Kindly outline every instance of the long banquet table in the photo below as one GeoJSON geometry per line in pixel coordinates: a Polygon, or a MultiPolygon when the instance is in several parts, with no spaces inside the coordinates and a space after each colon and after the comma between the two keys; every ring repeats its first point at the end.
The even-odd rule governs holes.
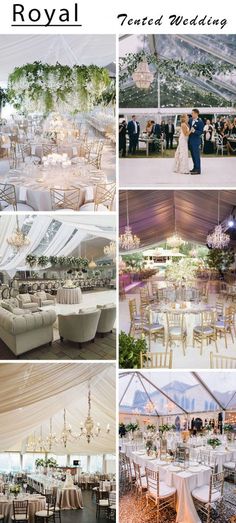
{"type": "Polygon", "coordinates": [[[184,470],[179,466],[171,464],[161,460],[146,455],[145,451],[136,451],[131,453],[131,458],[135,463],[139,464],[142,468],[146,467],[153,470],[159,471],[160,480],[165,482],[169,487],[175,487],[177,492],[176,519],[176,523],[201,523],[193,502],[191,493],[194,488],[199,487],[205,484],[210,484],[211,468],[204,465],[196,464],[196,466],[190,466],[184,470]]]}
{"type": "MultiPolygon", "coordinates": [[[[45,497],[35,494],[30,495],[20,495],[17,499],[22,501],[24,500],[28,500],[29,514],[29,522],[34,523],[34,516],[37,511],[44,510],[46,506],[46,502],[45,497]]],[[[11,523],[11,517],[13,514],[13,504],[14,496],[11,496],[8,500],[6,496],[0,496],[0,513],[4,515],[5,523],[11,523]]]]}

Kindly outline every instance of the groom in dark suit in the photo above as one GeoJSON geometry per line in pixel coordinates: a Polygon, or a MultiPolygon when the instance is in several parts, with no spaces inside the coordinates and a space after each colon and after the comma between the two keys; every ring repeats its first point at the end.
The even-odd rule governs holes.
{"type": "Polygon", "coordinates": [[[132,115],[132,121],[131,119],[128,123],[127,129],[129,137],[129,154],[135,154],[138,144],[140,131],[140,127],[139,122],[136,121],[136,116],[134,115],[132,115]]]}
{"type": "Polygon", "coordinates": [[[201,137],[203,133],[204,124],[199,115],[199,109],[192,109],[192,116],[189,120],[190,133],[188,142],[189,148],[193,162],[193,169],[190,171],[191,175],[201,175],[201,160],[200,155],[201,137]]]}

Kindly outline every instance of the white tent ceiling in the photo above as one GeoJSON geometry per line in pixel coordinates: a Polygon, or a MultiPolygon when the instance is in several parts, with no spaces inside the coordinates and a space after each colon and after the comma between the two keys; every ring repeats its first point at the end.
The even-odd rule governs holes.
{"type": "Polygon", "coordinates": [[[76,65],[91,65],[106,66],[115,60],[115,35],[2,35],[0,38],[0,82],[7,82],[8,77],[15,67],[36,61],[46,62],[53,65],[58,61],[60,64],[72,66],[76,65]]]}
{"type": "MultiPolygon", "coordinates": [[[[134,190],[128,192],[129,220],[133,233],[138,235],[141,239],[141,247],[148,247],[164,241],[169,236],[175,232],[175,220],[177,232],[181,235],[184,240],[195,242],[201,244],[206,244],[206,237],[209,231],[213,229],[217,224],[218,196],[218,191],[190,190],[173,191],[171,190],[144,190],[146,191],[134,190]]],[[[236,205],[236,191],[220,191],[220,221],[226,220],[236,205]]],[[[126,191],[120,191],[119,199],[120,199],[119,209],[120,215],[120,230],[123,232],[126,221],[126,191]]],[[[232,238],[231,245],[235,244],[235,231],[232,231],[232,238]]]]}
{"type": "Polygon", "coordinates": [[[111,216],[108,223],[107,217],[101,216],[94,217],[64,216],[33,215],[32,218],[27,216],[20,216],[20,226],[30,220],[32,221],[31,227],[28,233],[30,244],[22,249],[12,257],[12,248],[7,244],[7,239],[13,232],[16,226],[16,219],[14,215],[3,215],[0,219],[0,269],[5,271],[13,277],[17,269],[26,270],[25,259],[27,254],[31,254],[37,250],[40,245],[40,254],[60,256],[61,255],[85,256],[97,259],[103,256],[104,250],[104,246],[115,240],[115,217],[111,216]],[[61,225],[54,237],[48,242],[44,239],[54,219],[62,224],[61,225]],[[74,231],[78,231],[73,236],[74,231]]]}
{"type": "Polygon", "coordinates": [[[95,423],[99,422],[101,426],[101,436],[92,440],[89,445],[85,439],[72,440],[65,449],[62,444],[55,446],[52,452],[56,454],[90,454],[111,453],[115,452],[115,433],[116,429],[115,420],[116,405],[115,384],[115,365],[103,363],[53,363],[47,364],[33,363],[21,363],[17,364],[1,364],[0,369],[1,395],[0,400],[0,451],[25,451],[27,438],[35,432],[38,436],[42,425],[43,437],[49,433],[49,417],[53,417],[53,432],[60,434],[63,427],[63,409],[67,408],[67,418],[72,427],[73,432],[79,433],[80,423],[87,415],[87,400],[88,382],[90,381],[92,400],[92,407],[91,414],[95,423]],[[108,435],[105,429],[109,422],[111,430],[108,435]]]}

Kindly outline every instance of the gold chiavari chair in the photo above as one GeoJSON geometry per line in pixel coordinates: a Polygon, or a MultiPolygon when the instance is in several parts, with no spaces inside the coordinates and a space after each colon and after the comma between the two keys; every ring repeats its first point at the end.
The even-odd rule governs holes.
{"type": "Polygon", "coordinates": [[[214,354],[212,351],[210,354],[210,368],[213,369],[236,369],[236,358],[232,357],[224,356],[218,354],[214,354]]]}
{"type": "Polygon", "coordinates": [[[217,338],[216,329],[214,328],[215,320],[215,315],[214,311],[205,311],[201,313],[201,324],[196,326],[193,330],[193,348],[196,342],[200,344],[200,353],[202,356],[203,348],[203,343],[205,340],[207,344],[214,340],[217,353],[218,351],[217,342],[217,338]]]}
{"type": "Polygon", "coordinates": [[[142,353],[141,351],[140,358],[140,362],[141,368],[150,369],[150,368],[161,369],[172,369],[173,352],[171,349],[169,353],[157,352],[150,352],[142,353]]]}
{"type": "Polygon", "coordinates": [[[181,341],[184,356],[185,356],[187,343],[187,333],[186,328],[184,322],[184,314],[180,312],[166,312],[167,323],[167,327],[166,346],[166,350],[168,353],[168,347],[171,346],[174,341],[181,341]]]}
{"type": "Polygon", "coordinates": [[[148,337],[149,348],[149,352],[151,352],[151,341],[153,337],[156,342],[157,339],[161,339],[163,343],[163,347],[165,344],[165,332],[164,325],[159,323],[158,318],[157,321],[153,322],[151,316],[151,311],[147,311],[146,309],[143,310],[141,306],[141,314],[142,316],[146,315],[147,319],[146,321],[143,325],[143,335],[148,337]]]}
{"type": "Polygon", "coordinates": [[[234,312],[232,308],[231,307],[227,307],[223,316],[215,322],[214,327],[216,332],[216,336],[220,337],[224,336],[225,342],[225,348],[227,348],[227,334],[228,332],[231,336],[233,344],[234,342],[233,334],[234,320],[234,312]]]}
{"type": "Polygon", "coordinates": [[[42,147],[42,156],[48,156],[48,155],[53,153],[57,153],[58,149],[58,147],[57,145],[49,144],[43,144],[42,147]]]}
{"type": "Polygon", "coordinates": [[[147,483],[146,476],[142,476],[141,473],[141,469],[140,465],[139,465],[134,462],[133,463],[133,467],[135,475],[135,489],[137,497],[141,496],[141,498],[144,496],[147,491],[147,483]]]}
{"type": "Polygon", "coordinates": [[[138,314],[136,301],[135,299],[131,299],[130,301],[129,299],[129,303],[130,323],[130,327],[129,334],[131,335],[140,334],[142,333],[143,325],[143,319],[142,319],[140,314],[138,314]]]}
{"type": "Polygon", "coordinates": [[[80,207],[80,211],[110,211],[112,210],[115,196],[116,186],[117,185],[113,182],[109,183],[96,184],[96,187],[94,197],[94,201],[86,203],[80,207]]]}
{"type": "MultiPolygon", "coordinates": [[[[204,485],[200,487],[196,487],[192,492],[193,501],[196,509],[206,516],[206,523],[211,523],[211,515],[213,507],[219,506],[221,511],[223,507],[223,499],[224,477],[224,472],[220,472],[222,473],[212,474],[210,481],[210,485],[204,485]]],[[[219,513],[220,521],[222,513],[219,513]]]]}
{"type": "Polygon", "coordinates": [[[159,472],[146,468],[147,487],[147,491],[146,495],[147,505],[151,502],[155,506],[156,510],[156,523],[160,523],[160,515],[162,511],[168,507],[172,507],[175,512],[176,504],[176,491],[175,487],[170,487],[162,481],[160,482],[159,476],[159,472]]]}
{"type": "Polygon", "coordinates": [[[62,189],[57,189],[51,188],[50,191],[51,202],[52,210],[72,210],[77,211],[79,210],[80,196],[80,189],[78,188],[62,189]]]}

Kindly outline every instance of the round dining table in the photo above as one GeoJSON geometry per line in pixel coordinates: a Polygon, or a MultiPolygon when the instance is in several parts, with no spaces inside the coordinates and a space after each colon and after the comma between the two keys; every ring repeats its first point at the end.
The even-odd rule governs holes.
{"type": "Polygon", "coordinates": [[[65,488],[65,487],[57,489],[57,505],[60,506],[61,510],[67,510],[82,509],[83,507],[83,501],[82,492],[80,488],[75,486],[74,488],[65,488]]]}
{"type": "MultiPolygon", "coordinates": [[[[28,500],[29,523],[34,523],[35,513],[46,508],[46,501],[45,497],[40,495],[35,494],[29,495],[20,495],[16,498],[20,501],[28,500]]],[[[13,501],[16,499],[11,495],[8,500],[6,495],[0,495],[0,513],[4,515],[4,523],[12,523],[11,517],[13,514],[13,501]]]]}
{"type": "Polygon", "coordinates": [[[82,293],[80,287],[62,287],[58,289],[57,294],[57,302],[61,304],[78,304],[82,302],[82,293]]]}

